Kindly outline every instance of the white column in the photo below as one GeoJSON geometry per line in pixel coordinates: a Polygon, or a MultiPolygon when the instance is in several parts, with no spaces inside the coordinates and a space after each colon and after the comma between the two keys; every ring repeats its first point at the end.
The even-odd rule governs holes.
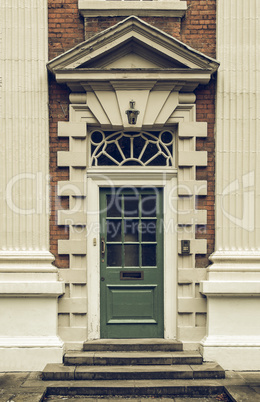
{"type": "Polygon", "coordinates": [[[216,160],[216,251],[211,257],[213,264],[208,270],[208,281],[201,284],[202,291],[208,298],[208,334],[203,342],[204,360],[217,360],[225,369],[260,370],[260,201],[260,146],[259,139],[260,127],[259,123],[260,91],[259,83],[260,59],[260,27],[259,23],[260,13],[260,0],[217,0],[217,59],[221,62],[218,74],[217,99],[216,160]]]}
{"type": "Polygon", "coordinates": [[[1,125],[0,182],[1,190],[0,211],[0,370],[41,370],[48,361],[61,361],[62,351],[62,343],[56,335],[57,309],[57,298],[63,291],[62,283],[58,281],[57,270],[52,264],[54,259],[49,250],[49,202],[48,179],[49,166],[48,119],[48,89],[46,65],[48,52],[47,0],[2,0],[0,5],[1,23],[1,83],[0,91],[1,125]]]}

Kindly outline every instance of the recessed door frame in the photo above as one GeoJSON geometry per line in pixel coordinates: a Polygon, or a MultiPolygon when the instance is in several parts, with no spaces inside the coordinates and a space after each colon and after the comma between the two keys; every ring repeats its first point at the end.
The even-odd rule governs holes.
{"type": "Polygon", "coordinates": [[[170,169],[136,168],[131,167],[118,169],[109,168],[105,170],[98,168],[88,168],[86,182],[88,198],[87,199],[87,295],[88,326],[87,333],[87,339],[91,340],[96,339],[100,339],[100,260],[99,227],[100,223],[99,206],[99,191],[101,187],[124,187],[128,186],[141,187],[159,187],[163,188],[164,196],[163,198],[164,202],[164,339],[172,339],[176,338],[177,326],[177,231],[177,169],[169,168],[170,169]]]}

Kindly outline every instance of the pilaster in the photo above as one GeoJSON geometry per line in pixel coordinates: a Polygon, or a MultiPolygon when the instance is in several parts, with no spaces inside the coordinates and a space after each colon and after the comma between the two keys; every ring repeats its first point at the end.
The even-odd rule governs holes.
{"type": "Polygon", "coordinates": [[[0,353],[0,371],[41,370],[47,362],[62,362],[62,342],[57,336],[57,297],[63,293],[63,287],[57,276],[57,270],[52,264],[54,258],[49,251],[49,195],[48,184],[49,162],[48,139],[48,95],[46,61],[47,63],[47,0],[28,0],[22,1],[8,0],[1,2],[1,16],[2,42],[1,63],[2,85],[0,89],[1,112],[1,163],[0,176],[2,196],[0,202],[0,353]]]}
{"type": "Polygon", "coordinates": [[[202,282],[201,289],[208,299],[208,325],[207,336],[202,343],[205,360],[217,360],[225,369],[238,370],[259,370],[260,329],[258,325],[260,306],[260,279],[259,275],[260,265],[260,207],[259,198],[260,194],[259,161],[260,152],[259,141],[259,89],[257,85],[259,74],[259,26],[260,6],[257,0],[241,0],[234,2],[230,0],[219,0],[217,10],[217,59],[221,62],[218,74],[217,101],[216,154],[216,250],[211,258],[213,263],[208,270],[208,281],[202,282]]]}

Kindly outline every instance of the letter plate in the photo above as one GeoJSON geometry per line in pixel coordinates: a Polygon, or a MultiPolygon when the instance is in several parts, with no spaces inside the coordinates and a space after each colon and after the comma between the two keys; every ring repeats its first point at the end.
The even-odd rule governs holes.
{"type": "Polygon", "coordinates": [[[143,280],[144,278],[144,271],[120,271],[120,280],[143,280]]]}

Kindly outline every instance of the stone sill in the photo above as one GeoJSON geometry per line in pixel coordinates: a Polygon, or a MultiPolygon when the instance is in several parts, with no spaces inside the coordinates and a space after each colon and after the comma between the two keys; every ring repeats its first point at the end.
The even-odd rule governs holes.
{"type": "Polygon", "coordinates": [[[29,349],[36,348],[59,348],[63,347],[64,343],[59,337],[51,335],[41,336],[32,336],[28,335],[30,336],[0,336],[0,348],[31,348],[29,349]]]}
{"type": "Polygon", "coordinates": [[[209,336],[204,338],[201,342],[201,346],[214,347],[255,347],[259,348],[260,346],[260,336],[248,335],[240,336],[242,335],[211,335],[209,336]]]}
{"type": "Polygon", "coordinates": [[[78,8],[80,12],[83,17],[91,17],[108,16],[112,17],[119,16],[127,16],[131,15],[140,16],[177,17],[181,18],[184,16],[187,9],[187,2],[185,1],[123,1],[119,0],[117,1],[95,0],[78,0],[78,8]]]}
{"type": "Polygon", "coordinates": [[[0,298],[7,297],[40,297],[49,298],[57,297],[63,294],[65,290],[65,286],[63,282],[42,282],[32,281],[24,282],[16,281],[18,282],[12,281],[6,281],[4,282],[0,282],[0,298]]]}
{"type": "Polygon", "coordinates": [[[237,296],[242,297],[260,297],[260,281],[204,281],[200,283],[200,292],[207,296],[224,297],[233,297],[237,296]]]}

